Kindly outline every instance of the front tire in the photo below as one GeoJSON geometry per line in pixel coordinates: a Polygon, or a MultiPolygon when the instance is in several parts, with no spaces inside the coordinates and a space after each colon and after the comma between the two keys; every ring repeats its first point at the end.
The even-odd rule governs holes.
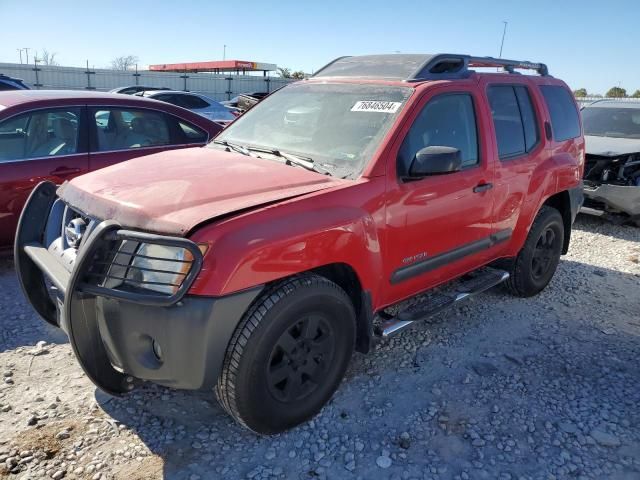
{"type": "Polygon", "coordinates": [[[522,297],[529,297],[535,295],[544,289],[551,280],[558,266],[564,242],[564,226],[562,217],[559,211],[554,208],[545,205],[540,210],[534,221],[523,247],[516,258],[511,261],[508,268],[510,276],[505,285],[512,294],[522,297]]]}
{"type": "Polygon", "coordinates": [[[352,303],[346,293],[336,284],[321,276],[306,274],[288,279],[265,292],[247,312],[238,326],[228,346],[222,372],[216,388],[216,395],[221,405],[237,422],[259,434],[275,434],[295,426],[315,416],[331,397],[341,382],[354,349],[356,326],[356,316],[352,303]]]}

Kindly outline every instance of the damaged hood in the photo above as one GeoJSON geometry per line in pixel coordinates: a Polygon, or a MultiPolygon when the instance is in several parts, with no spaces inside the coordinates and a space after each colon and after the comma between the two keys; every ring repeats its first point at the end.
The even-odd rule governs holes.
{"type": "Polygon", "coordinates": [[[586,147],[586,153],[592,155],[612,157],[640,152],[640,139],[618,138],[611,137],[593,136],[585,135],[586,147]]]}
{"type": "Polygon", "coordinates": [[[168,234],[183,235],[200,223],[228,214],[336,186],[349,182],[299,168],[285,165],[272,160],[260,159],[210,148],[192,148],[164,152],[135,159],[111,166],[76,178],[58,188],[58,195],[70,205],[95,218],[116,220],[125,227],[168,234]]]}

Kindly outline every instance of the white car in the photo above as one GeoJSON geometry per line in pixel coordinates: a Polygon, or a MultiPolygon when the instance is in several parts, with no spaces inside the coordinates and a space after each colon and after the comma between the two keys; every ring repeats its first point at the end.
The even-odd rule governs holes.
{"type": "Polygon", "coordinates": [[[229,109],[220,103],[206,96],[197,93],[167,90],[160,91],[146,91],[137,95],[162,101],[188,109],[209,119],[218,123],[224,124],[231,123],[236,117],[229,109]]]}

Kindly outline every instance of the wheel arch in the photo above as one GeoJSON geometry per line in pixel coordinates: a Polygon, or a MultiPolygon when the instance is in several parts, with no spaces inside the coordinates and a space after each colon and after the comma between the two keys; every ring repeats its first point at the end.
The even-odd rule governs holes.
{"type": "Polygon", "coordinates": [[[563,219],[564,235],[564,239],[562,251],[562,254],[566,254],[568,251],[570,240],[572,225],[572,217],[571,198],[569,192],[565,190],[552,195],[545,200],[541,206],[549,206],[559,211],[563,219]]]}
{"type": "Polygon", "coordinates": [[[368,353],[372,347],[373,341],[373,311],[370,292],[363,289],[362,284],[355,269],[351,265],[339,262],[325,265],[313,269],[308,271],[322,276],[335,283],[343,289],[350,299],[353,305],[356,315],[356,351],[363,353],[368,353]]]}

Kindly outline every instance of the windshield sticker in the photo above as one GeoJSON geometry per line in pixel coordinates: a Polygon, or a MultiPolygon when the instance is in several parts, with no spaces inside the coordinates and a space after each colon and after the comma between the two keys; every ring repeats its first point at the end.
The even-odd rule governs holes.
{"type": "Polygon", "coordinates": [[[402,103],[401,102],[379,101],[358,101],[351,109],[352,112],[373,112],[390,113],[394,113],[398,110],[402,103]]]}

